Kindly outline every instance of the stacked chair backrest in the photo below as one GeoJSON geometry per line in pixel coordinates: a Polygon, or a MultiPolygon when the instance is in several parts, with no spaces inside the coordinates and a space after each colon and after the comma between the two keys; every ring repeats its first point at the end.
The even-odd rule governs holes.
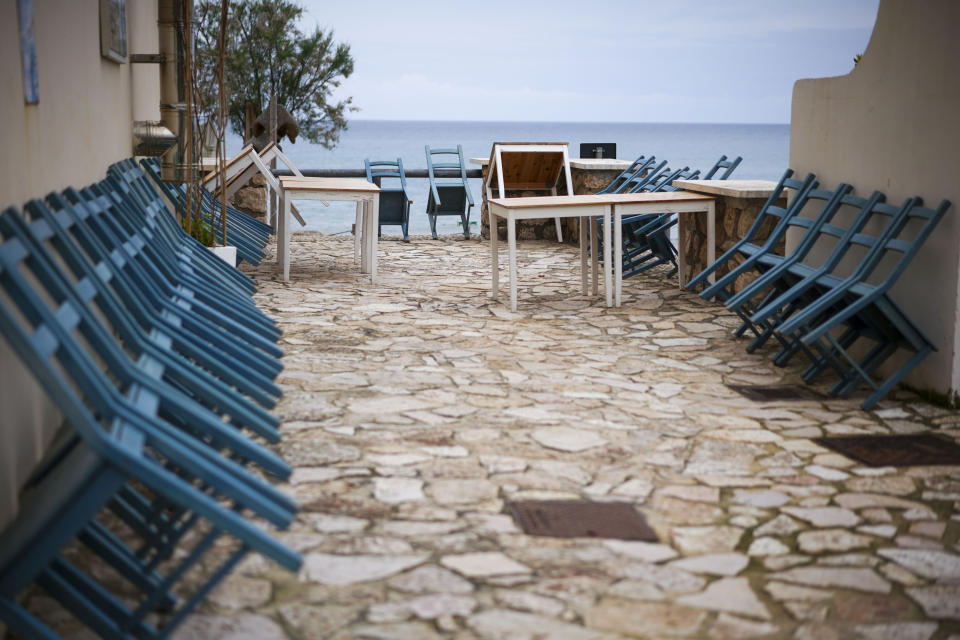
{"type": "Polygon", "coordinates": [[[729,160],[726,155],[722,155],[714,165],[703,175],[702,179],[706,180],[710,179],[727,180],[742,161],[742,157],[738,156],[734,160],[729,160]],[[718,174],[722,168],[723,172],[718,174]]]}
{"type": "Polygon", "coordinates": [[[636,176],[641,176],[652,167],[655,161],[655,157],[646,158],[645,155],[641,155],[631,163],[629,167],[623,171],[602,189],[596,192],[600,194],[613,193],[619,193],[619,187],[636,176]]]}

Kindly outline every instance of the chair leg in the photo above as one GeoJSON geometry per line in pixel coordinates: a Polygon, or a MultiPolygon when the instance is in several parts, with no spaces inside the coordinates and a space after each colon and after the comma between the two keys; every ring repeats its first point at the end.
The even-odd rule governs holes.
{"type": "Polygon", "coordinates": [[[430,223],[432,238],[437,241],[438,237],[436,227],[436,222],[437,216],[428,214],[428,218],[430,223]]]}
{"type": "Polygon", "coordinates": [[[462,220],[464,238],[469,240],[470,236],[469,223],[468,218],[461,214],[461,222],[462,220]]]}
{"type": "Polygon", "coordinates": [[[557,235],[557,242],[563,242],[562,227],[561,220],[558,216],[555,220],[555,223],[557,235]]]}

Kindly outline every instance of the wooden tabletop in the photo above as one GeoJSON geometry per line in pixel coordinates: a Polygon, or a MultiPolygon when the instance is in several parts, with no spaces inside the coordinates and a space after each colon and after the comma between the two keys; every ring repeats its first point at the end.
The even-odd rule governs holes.
{"type": "Polygon", "coordinates": [[[673,192],[651,192],[620,194],[595,194],[564,196],[506,198],[491,199],[489,202],[508,209],[517,209],[572,206],[614,204],[689,202],[713,200],[713,196],[683,191],[673,192]]]}
{"type": "Polygon", "coordinates": [[[741,198],[768,198],[777,186],[777,182],[762,180],[674,180],[673,185],[677,187],[691,191],[741,198]]]}
{"type": "Polygon", "coordinates": [[[296,176],[280,176],[280,182],[282,187],[300,191],[333,191],[366,192],[375,193],[380,191],[379,187],[363,178],[331,178],[296,176]]]}
{"type": "MultiPolygon", "coordinates": [[[[632,162],[628,160],[609,158],[598,159],[594,158],[569,158],[570,168],[595,171],[607,171],[612,170],[621,171],[631,166],[632,162]]],[[[486,167],[489,163],[489,158],[485,157],[473,157],[469,158],[469,163],[486,167]]]]}

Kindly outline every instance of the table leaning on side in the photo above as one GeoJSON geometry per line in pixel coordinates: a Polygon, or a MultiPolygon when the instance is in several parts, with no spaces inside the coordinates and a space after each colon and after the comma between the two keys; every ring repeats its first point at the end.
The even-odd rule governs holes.
{"type": "Polygon", "coordinates": [[[377,245],[379,222],[379,186],[360,178],[320,178],[296,176],[285,176],[280,178],[280,213],[278,217],[277,242],[277,261],[282,267],[282,278],[284,282],[289,282],[290,260],[290,228],[291,200],[345,201],[362,203],[363,213],[361,247],[361,272],[370,274],[372,284],[376,282],[377,272],[377,245]]]}
{"type": "MultiPolygon", "coordinates": [[[[520,220],[549,217],[576,217],[580,219],[581,276],[583,293],[587,294],[587,267],[588,255],[592,256],[593,288],[596,295],[599,280],[596,239],[598,235],[597,218],[601,218],[604,238],[612,238],[612,242],[603,242],[604,287],[607,306],[622,306],[622,216],[648,213],[671,213],[692,212],[707,213],[708,229],[714,226],[714,197],[707,195],[677,191],[673,192],[647,192],[628,194],[604,194],[523,198],[500,198],[488,200],[492,228],[495,217],[506,220],[509,261],[510,295],[510,307],[513,312],[517,310],[516,222],[520,220]],[[592,225],[590,236],[592,247],[588,252],[586,234],[582,233],[585,221],[592,225]]],[[[496,301],[499,291],[499,241],[496,233],[490,233],[492,283],[492,296],[496,301]]],[[[685,265],[681,259],[680,266],[680,283],[686,280],[685,265]]],[[[715,259],[715,246],[708,241],[709,259],[715,259]]]]}

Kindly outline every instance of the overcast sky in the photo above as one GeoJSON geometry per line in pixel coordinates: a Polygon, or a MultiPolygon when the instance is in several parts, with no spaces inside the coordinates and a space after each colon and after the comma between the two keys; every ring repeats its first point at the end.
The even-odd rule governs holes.
{"type": "Polygon", "coordinates": [[[300,0],[307,9],[303,27],[334,28],[336,39],[350,44],[356,70],[337,93],[353,97],[359,119],[473,120],[605,122],[692,122],[789,123],[792,83],[801,78],[841,75],[851,70],[853,56],[866,48],[876,15],[878,0],[634,0],[483,0],[334,2],[330,0],[300,0]]]}

